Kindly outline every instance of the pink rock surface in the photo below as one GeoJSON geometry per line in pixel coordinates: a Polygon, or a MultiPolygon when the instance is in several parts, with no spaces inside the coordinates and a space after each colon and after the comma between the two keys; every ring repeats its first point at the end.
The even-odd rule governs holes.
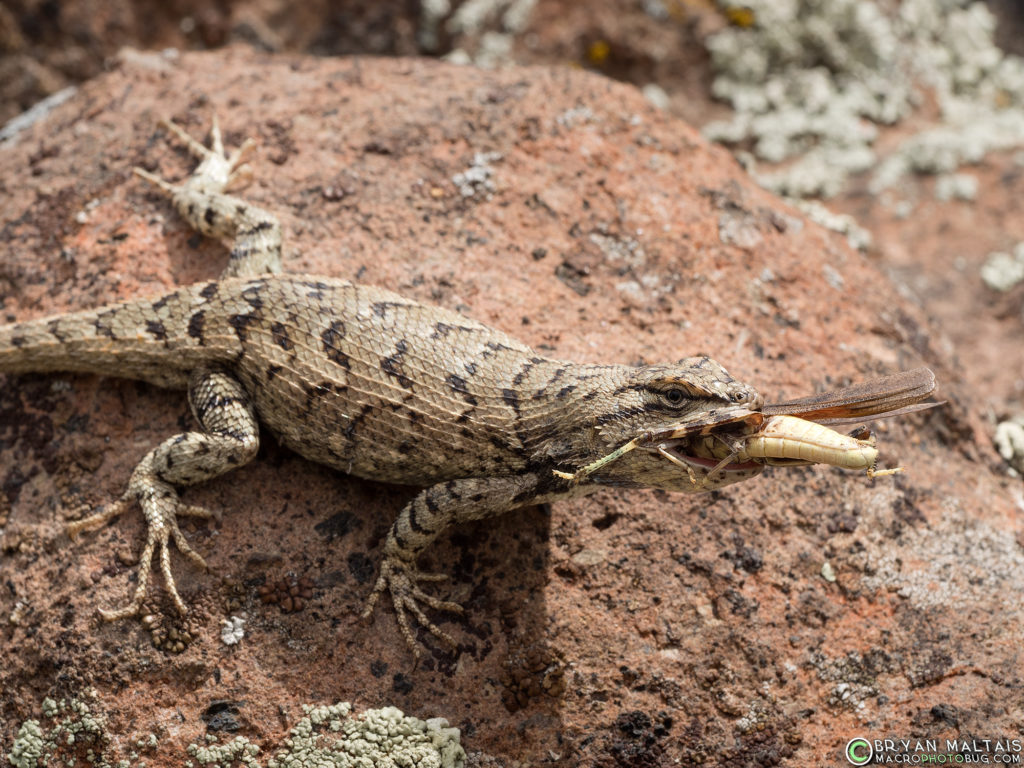
{"type": "MultiPolygon", "coordinates": [[[[189,423],[184,395],[132,382],[79,376],[0,378],[0,634],[0,743],[7,747],[20,721],[38,714],[41,700],[96,688],[116,738],[153,730],[162,740],[149,765],[181,765],[186,744],[202,739],[225,700],[240,734],[272,751],[303,704],[350,700],[359,708],[393,705],[418,717],[442,716],[462,729],[465,748],[509,762],[599,765],[814,765],[837,762],[849,737],[994,738],[1020,732],[1022,556],[1018,505],[982,432],[980,421],[929,321],[862,256],[749,182],[727,153],[648,105],[635,89],[579,72],[534,68],[487,72],[416,60],[275,58],[231,50],[167,60],[155,54],[132,54],[0,149],[0,321],[22,320],[147,294],[217,275],[227,256],[222,245],[196,237],[163,200],[130,175],[133,164],[180,179],[194,164],[155,124],[165,116],[202,136],[215,110],[231,145],[253,135],[260,144],[246,198],[280,215],[288,246],[286,268],[354,279],[465,312],[558,357],[579,361],[656,362],[707,352],[774,402],[923,363],[935,368],[948,406],[880,429],[882,462],[908,467],[908,475],[874,480],[828,468],[778,470],[721,492],[692,496],[616,490],[459,529],[432,548],[427,564],[453,575],[437,592],[464,603],[469,616],[442,624],[462,642],[456,657],[434,647],[416,668],[388,609],[360,622],[389,523],[415,490],[355,480],[306,462],[265,437],[256,462],[185,494],[186,501],[224,511],[223,523],[186,529],[214,572],[203,574],[175,555],[179,587],[194,610],[188,621],[100,623],[95,608],[123,603],[132,587],[143,524],[137,512],[71,543],[62,530],[73,509],[119,497],[134,464],[151,446],[189,423]],[[310,585],[301,610],[286,613],[259,595],[303,579],[310,585]],[[248,615],[245,640],[230,648],[220,643],[220,620],[242,611],[248,615]],[[151,637],[181,630],[190,634],[181,653],[154,648],[151,637]],[[475,187],[460,175],[487,166],[475,187]]],[[[153,608],[170,608],[156,578],[153,608]]]]}

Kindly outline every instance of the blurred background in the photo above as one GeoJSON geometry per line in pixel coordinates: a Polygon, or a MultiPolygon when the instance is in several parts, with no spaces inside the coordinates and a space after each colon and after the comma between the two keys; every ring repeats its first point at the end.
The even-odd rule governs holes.
{"type": "Polygon", "coordinates": [[[124,47],[174,52],[242,45],[269,52],[338,56],[428,56],[480,67],[539,65],[581,68],[636,85],[652,103],[700,128],[708,139],[724,143],[759,183],[783,196],[817,222],[842,232],[927,313],[941,333],[922,332],[920,344],[946,347],[981,411],[1010,472],[1024,472],[1024,63],[1024,0],[907,0],[754,0],[745,3],[705,0],[377,0],[369,2],[258,0],[5,0],[0,6],[0,125],[47,98],[60,99],[72,86],[97,74],[124,47]]]}

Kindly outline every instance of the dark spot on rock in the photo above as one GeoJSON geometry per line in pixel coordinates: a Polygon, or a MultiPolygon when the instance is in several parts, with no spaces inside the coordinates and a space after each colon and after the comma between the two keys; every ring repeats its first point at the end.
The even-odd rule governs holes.
{"type": "Polygon", "coordinates": [[[314,530],[323,536],[329,541],[340,538],[357,529],[362,526],[362,521],[359,516],[349,511],[340,511],[319,523],[314,526],[314,530]]]}
{"type": "Polygon", "coordinates": [[[414,689],[414,685],[411,679],[401,673],[396,673],[393,678],[392,687],[395,692],[404,695],[406,695],[414,689]]]}
{"type": "Polygon", "coordinates": [[[348,556],[347,561],[349,572],[358,584],[365,584],[371,581],[376,575],[376,563],[365,554],[360,552],[355,552],[348,556]]]}
{"type": "Polygon", "coordinates": [[[751,573],[755,573],[763,568],[764,561],[761,553],[756,549],[745,544],[741,537],[734,536],[735,549],[726,550],[721,556],[730,561],[738,568],[751,573]]]}
{"type": "Polygon", "coordinates": [[[202,718],[206,723],[208,731],[233,732],[239,730],[241,726],[238,720],[239,712],[239,707],[237,702],[226,700],[214,700],[202,714],[202,718]]]}

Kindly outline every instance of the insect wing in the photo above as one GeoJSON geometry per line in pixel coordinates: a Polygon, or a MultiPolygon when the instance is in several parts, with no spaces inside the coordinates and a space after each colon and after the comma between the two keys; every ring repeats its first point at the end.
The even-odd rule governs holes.
{"type": "Polygon", "coordinates": [[[873,379],[847,387],[764,407],[763,412],[766,416],[789,415],[822,424],[854,424],[877,419],[901,415],[934,407],[943,403],[937,402],[923,403],[919,402],[930,396],[936,388],[934,373],[930,369],[922,367],[873,379]]]}

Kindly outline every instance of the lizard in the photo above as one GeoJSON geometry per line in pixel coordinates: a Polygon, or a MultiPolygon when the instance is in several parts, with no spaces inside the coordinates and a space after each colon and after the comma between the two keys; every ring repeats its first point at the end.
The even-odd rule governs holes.
{"type": "Polygon", "coordinates": [[[99,611],[108,622],[137,614],[146,594],[155,555],[175,609],[187,613],[170,567],[170,543],[201,569],[207,566],[179,529],[178,517],[210,518],[215,514],[181,500],[183,488],[213,479],[253,459],[258,447],[260,423],[282,444],[304,457],[357,477],[422,488],[402,509],[387,533],[378,576],[361,615],[369,618],[382,595],[390,594],[399,631],[415,656],[420,655],[408,613],[429,633],[453,648],[456,641],[429,618],[424,608],[461,614],[461,606],[428,593],[420,586],[446,577],[418,570],[419,555],[448,527],[610,487],[696,492],[723,487],[760,474],[764,461],[695,461],[685,471],[655,452],[639,450],[595,462],[639,435],[663,433],[690,419],[713,425],[716,413],[761,411],[764,398],[705,354],[658,365],[589,364],[547,358],[506,334],[454,311],[416,302],[389,291],[332,277],[282,273],[282,228],[274,215],[229,193],[247,174],[252,140],[228,154],[214,116],[208,148],[171,121],[162,122],[200,162],[190,176],[176,185],[137,167],[134,172],[164,193],[191,228],[229,243],[228,265],[217,279],[99,308],[0,326],[0,373],[74,372],[136,379],[161,387],[185,390],[197,427],[172,436],[149,451],[136,466],[121,497],[68,527],[70,535],[100,527],[137,504],[147,525],[134,594],[125,606],[99,611]],[[584,465],[601,466],[583,479],[564,479],[584,465]]]}

